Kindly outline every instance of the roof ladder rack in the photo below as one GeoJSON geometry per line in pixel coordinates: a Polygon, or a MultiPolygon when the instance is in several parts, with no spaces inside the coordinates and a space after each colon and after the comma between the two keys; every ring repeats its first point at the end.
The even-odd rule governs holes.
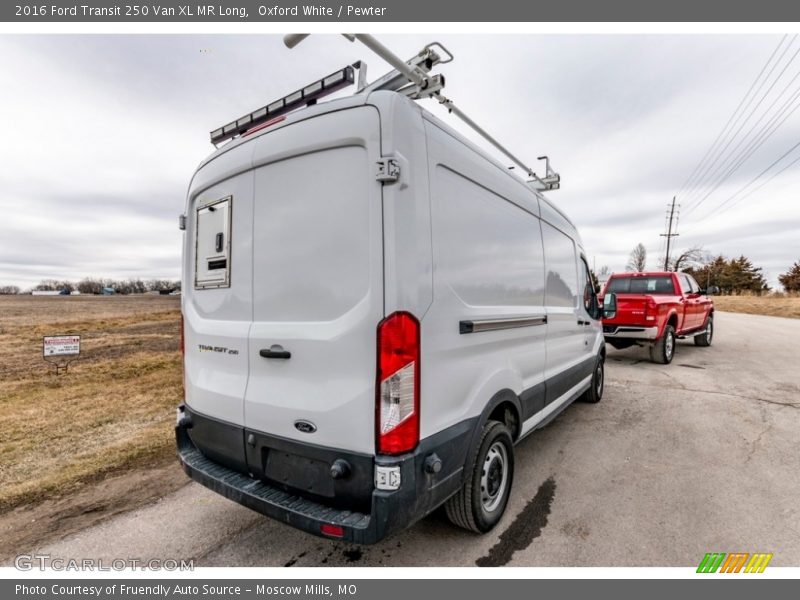
{"type": "MultiPolygon", "coordinates": [[[[524,171],[526,177],[531,178],[527,183],[537,191],[548,191],[560,188],[560,176],[550,166],[549,158],[545,156],[538,158],[545,161],[545,175],[541,178],[530,168],[456,106],[454,102],[442,94],[445,83],[443,75],[429,73],[434,66],[453,61],[453,55],[440,43],[434,42],[425,46],[420,53],[408,61],[402,60],[373,36],[368,34],[342,34],[347,40],[360,42],[392,66],[394,69],[369,85],[359,85],[358,93],[367,93],[378,90],[389,90],[401,93],[412,99],[433,98],[446,108],[452,114],[458,117],[524,171]],[[442,54],[447,55],[443,60],[442,54]]],[[[310,34],[289,34],[284,37],[285,46],[292,49],[310,34]]]]}

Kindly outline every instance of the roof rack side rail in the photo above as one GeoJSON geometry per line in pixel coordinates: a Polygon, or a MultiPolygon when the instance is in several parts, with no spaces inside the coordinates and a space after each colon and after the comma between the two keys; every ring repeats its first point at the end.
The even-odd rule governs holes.
{"type": "MultiPolygon", "coordinates": [[[[545,177],[541,178],[529,167],[455,105],[453,101],[442,94],[445,83],[443,75],[429,73],[436,64],[444,64],[453,60],[453,55],[439,42],[428,44],[417,56],[405,62],[370,34],[342,34],[347,40],[360,42],[388,63],[395,70],[388,73],[371,84],[360,87],[359,92],[367,92],[384,89],[400,92],[412,99],[433,98],[485,139],[523,171],[531,179],[527,183],[537,191],[560,189],[560,176],[551,169],[548,157],[539,157],[546,160],[545,177]],[[436,51],[437,46],[448,57],[443,61],[441,55],[436,51]]],[[[310,34],[287,34],[284,38],[285,45],[292,49],[310,34]]]]}

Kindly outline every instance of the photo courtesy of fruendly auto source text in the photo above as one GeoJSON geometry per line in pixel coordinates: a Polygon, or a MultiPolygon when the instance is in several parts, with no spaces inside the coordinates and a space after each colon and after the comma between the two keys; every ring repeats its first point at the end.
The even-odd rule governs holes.
{"type": "Polygon", "coordinates": [[[800,564],[800,8],[788,2],[604,0],[356,0],[125,3],[121,0],[18,1],[0,6],[0,357],[0,597],[16,600],[337,600],[606,596],[634,600],[795,598],[800,564]]]}

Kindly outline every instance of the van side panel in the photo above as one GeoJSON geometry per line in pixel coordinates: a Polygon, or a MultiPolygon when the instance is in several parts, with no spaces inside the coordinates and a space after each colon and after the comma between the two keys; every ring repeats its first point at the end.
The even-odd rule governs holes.
{"type": "Polygon", "coordinates": [[[545,361],[544,270],[537,198],[532,192],[471,149],[430,122],[426,122],[430,168],[434,265],[434,303],[422,323],[423,382],[422,387],[423,432],[430,433],[481,414],[488,401],[499,391],[507,389],[524,399],[523,411],[534,412],[544,406],[543,379],[545,361]],[[478,323],[500,319],[516,320],[514,328],[470,332],[462,330],[462,322],[478,323]],[[425,378],[426,370],[436,375],[425,378]]]}
{"type": "Polygon", "coordinates": [[[182,303],[184,317],[186,401],[195,411],[238,426],[244,424],[243,401],[248,375],[247,335],[252,317],[252,218],[253,175],[250,169],[252,148],[241,147],[222,155],[207,164],[195,175],[189,194],[187,209],[187,225],[184,241],[184,283],[182,303]],[[205,264],[220,232],[227,252],[229,285],[206,288],[198,285],[196,267],[205,264]],[[224,198],[229,198],[230,229],[226,230],[222,221],[214,223],[214,228],[197,229],[197,218],[224,198]],[[198,239],[197,235],[210,236],[211,240],[198,239]],[[196,254],[199,247],[203,257],[196,254]]]}

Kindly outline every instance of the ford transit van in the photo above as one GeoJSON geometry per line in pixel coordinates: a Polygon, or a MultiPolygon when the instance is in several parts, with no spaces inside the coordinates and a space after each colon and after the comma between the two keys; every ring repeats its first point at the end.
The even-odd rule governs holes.
{"type": "Polygon", "coordinates": [[[567,216],[521,178],[402,93],[380,90],[309,105],[242,131],[203,162],[192,178],[186,204],[182,294],[185,401],[179,408],[176,431],[179,459],[189,477],[238,503],[315,535],[370,544],[420,519],[442,505],[455,525],[486,533],[499,522],[512,492],[515,445],[580,397],[596,403],[603,393],[605,351],[597,301],[580,236],[567,216]]]}

